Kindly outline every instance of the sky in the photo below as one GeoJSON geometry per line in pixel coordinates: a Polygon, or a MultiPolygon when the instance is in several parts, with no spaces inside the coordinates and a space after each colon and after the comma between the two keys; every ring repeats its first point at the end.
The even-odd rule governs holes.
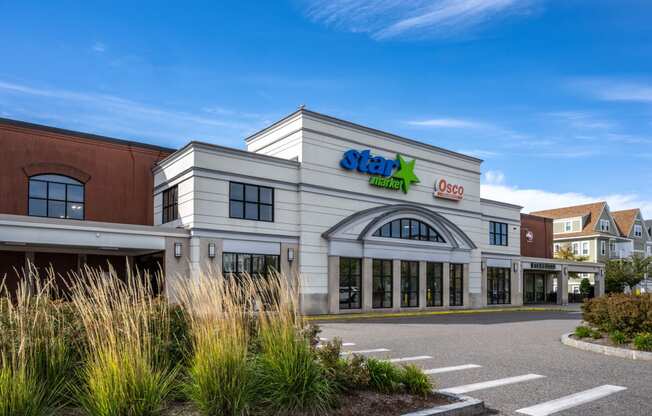
{"type": "Polygon", "coordinates": [[[194,139],[243,149],[243,138],[295,110],[298,106],[482,158],[482,197],[520,204],[525,212],[605,199],[613,210],[639,207],[652,220],[652,1],[553,0],[342,0],[135,2],[58,1],[50,2],[0,0],[0,117],[10,118],[176,148],[194,139]]]}

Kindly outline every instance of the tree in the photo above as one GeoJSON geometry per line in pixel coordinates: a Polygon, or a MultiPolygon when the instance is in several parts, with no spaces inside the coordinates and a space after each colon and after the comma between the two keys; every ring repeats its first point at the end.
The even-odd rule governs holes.
{"type": "Polygon", "coordinates": [[[646,257],[640,254],[633,254],[629,259],[631,266],[632,272],[627,282],[628,286],[632,289],[637,285],[647,276],[649,272],[651,267],[652,257],[646,257]]]}
{"type": "Polygon", "coordinates": [[[592,286],[588,278],[583,278],[580,283],[580,294],[584,297],[590,297],[591,295],[592,290],[592,286]]]}
{"type": "Polygon", "coordinates": [[[609,260],[606,265],[605,272],[605,289],[607,293],[622,293],[627,286],[631,291],[636,285],[642,281],[649,272],[651,267],[652,258],[643,256],[638,254],[635,254],[625,259],[615,260],[609,260]]]}
{"type": "Polygon", "coordinates": [[[584,261],[588,260],[588,256],[582,256],[576,255],[573,251],[571,246],[566,245],[559,248],[559,249],[555,254],[555,258],[563,260],[576,261],[584,261]]]}

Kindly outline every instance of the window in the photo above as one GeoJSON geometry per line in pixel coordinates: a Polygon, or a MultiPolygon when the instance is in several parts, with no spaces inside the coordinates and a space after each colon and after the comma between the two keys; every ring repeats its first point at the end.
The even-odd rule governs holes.
{"type": "Polygon", "coordinates": [[[443,306],[443,263],[438,263],[428,262],[426,265],[426,305],[430,307],[443,306]]]}
{"type": "Polygon", "coordinates": [[[635,224],[634,227],[634,235],[637,237],[642,237],[642,226],[638,224],[635,224]]]}
{"type": "Polygon", "coordinates": [[[582,255],[584,256],[588,256],[589,254],[589,243],[588,241],[584,241],[583,243],[582,241],[582,255]]]}
{"type": "Polygon", "coordinates": [[[490,221],[489,224],[489,229],[490,245],[508,246],[508,224],[490,221]]]}
{"type": "Polygon", "coordinates": [[[357,258],[350,258],[340,257],[340,264],[339,305],[340,309],[361,309],[361,259],[357,258]]]}
{"type": "Polygon", "coordinates": [[[609,247],[611,252],[614,253],[616,252],[616,245],[615,241],[610,241],[609,243],[609,247]]]}
{"type": "Polygon", "coordinates": [[[274,189],[269,187],[230,182],[229,187],[229,217],[242,219],[272,222],[274,221],[274,189]]]}
{"type": "Polygon", "coordinates": [[[401,261],[401,307],[419,307],[419,261],[401,261]]]}
{"type": "Polygon", "coordinates": [[[84,220],[85,199],[84,184],[74,179],[61,175],[45,174],[33,176],[29,179],[29,194],[28,215],[33,216],[84,220]]]}
{"type": "Polygon", "coordinates": [[[253,277],[266,277],[271,273],[279,271],[279,255],[252,254],[244,253],[236,253],[224,252],[223,257],[222,267],[224,276],[229,274],[238,275],[247,274],[253,277]]]}
{"type": "Polygon", "coordinates": [[[463,264],[450,264],[450,281],[449,306],[463,306],[463,264]]]}
{"type": "Polygon", "coordinates": [[[579,255],[580,245],[580,243],[578,242],[573,242],[572,245],[572,253],[575,255],[579,255]]]}
{"type": "Polygon", "coordinates": [[[511,304],[510,289],[510,268],[487,267],[487,302],[489,305],[500,304],[511,304]]]}
{"type": "Polygon", "coordinates": [[[600,219],[600,231],[609,231],[610,227],[610,221],[606,219],[600,219]]]}
{"type": "Polygon", "coordinates": [[[564,232],[571,232],[572,230],[572,221],[568,220],[563,222],[564,226],[564,232]]]}
{"type": "Polygon", "coordinates": [[[602,256],[606,255],[606,242],[604,241],[600,241],[600,252],[602,256]]]}
{"type": "Polygon", "coordinates": [[[414,219],[402,218],[404,219],[397,219],[385,224],[374,232],[372,236],[387,238],[397,238],[445,243],[445,241],[441,235],[435,230],[424,222],[414,219]]]}
{"type": "Polygon", "coordinates": [[[162,223],[167,223],[175,220],[179,218],[178,211],[178,187],[174,186],[162,192],[162,223]]]}
{"type": "Polygon", "coordinates": [[[372,308],[391,308],[393,305],[393,260],[383,260],[373,259],[373,291],[372,308]]]}
{"type": "Polygon", "coordinates": [[[561,245],[557,243],[555,244],[554,245],[554,251],[555,253],[559,252],[561,246],[559,246],[561,245]]]}

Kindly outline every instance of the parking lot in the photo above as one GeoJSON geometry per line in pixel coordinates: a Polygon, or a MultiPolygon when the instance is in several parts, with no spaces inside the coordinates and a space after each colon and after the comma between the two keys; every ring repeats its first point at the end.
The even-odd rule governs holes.
{"type": "Polygon", "coordinates": [[[501,312],[362,319],[319,323],[324,339],[340,337],[344,343],[343,350],[393,360],[398,363],[414,363],[428,372],[440,389],[484,400],[487,407],[502,415],[546,415],[550,414],[571,415],[652,415],[652,362],[633,361],[586,352],[562,345],[559,340],[561,334],[572,331],[580,322],[581,313],[548,311],[526,312],[509,311],[501,312]]]}

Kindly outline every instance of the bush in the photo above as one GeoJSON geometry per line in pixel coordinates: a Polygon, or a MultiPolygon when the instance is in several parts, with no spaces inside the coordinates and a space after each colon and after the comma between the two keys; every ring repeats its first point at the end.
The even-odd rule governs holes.
{"type": "Polygon", "coordinates": [[[642,332],[652,332],[652,294],[632,295],[634,294],[614,294],[607,296],[589,300],[583,304],[583,320],[605,332],[620,331],[628,337],[632,337],[636,334],[642,332]]]}
{"type": "Polygon", "coordinates": [[[579,326],[575,329],[574,333],[576,337],[581,338],[587,338],[591,336],[592,332],[593,332],[591,328],[584,326],[579,326]]]}
{"type": "Polygon", "coordinates": [[[612,332],[609,335],[610,340],[615,344],[625,344],[627,341],[627,337],[620,331],[617,330],[612,332]]]}
{"type": "Polygon", "coordinates": [[[392,393],[397,391],[400,389],[403,378],[400,369],[387,360],[380,360],[373,358],[368,358],[366,364],[369,374],[370,381],[369,384],[372,389],[382,393],[392,393]]]}
{"type": "Polygon", "coordinates": [[[635,348],[639,350],[646,351],[652,351],[652,333],[640,333],[634,337],[633,342],[635,348]]]}
{"type": "Polygon", "coordinates": [[[366,389],[369,385],[370,377],[366,364],[366,360],[364,356],[355,354],[349,359],[340,357],[341,347],[341,340],[336,338],[331,341],[321,344],[320,348],[316,349],[317,355],[334,387],[340,391],[366,389]]]}
{"type": "Polygon", "coordinates": [[[428,376],[418,367],[413,364],[404,366],[402,373],[401,381],[408,393],[424,397],[433,391],[433,385],[428,376]]]}

